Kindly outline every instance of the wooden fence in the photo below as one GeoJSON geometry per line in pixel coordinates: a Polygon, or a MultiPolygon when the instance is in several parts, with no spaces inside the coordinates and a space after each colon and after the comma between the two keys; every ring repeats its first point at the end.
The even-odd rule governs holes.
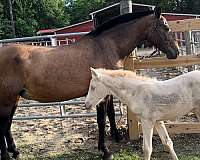
{"type": "MultiPolygon", "coordinates": [[[[196,53],[194,56],[193,52],[193,48],[194,42],[191,34],[192,30],[200,30],[200,19],[188,19],[190,20],[174,21],[170,22],[169,24],[173,32],[184,32],[185,34],[186,55],[182,56],[180,56],[176,59],[168,59],[164,57],[152,58],[144,59],[142,60],[136,59],[132,57],[128,57],[125,62],[125,69],[130,70],[145,69],[156,68],[171,67],[186,66],[200,64],[200,56],[196,53]]],[[[172,122],[170,123],[165,123],[166,126],[169,133],[175,134],[184,133],[200,133],[200,123],[188,122],[172,122]]],[[[142,133],[141,128],[141,124],[136,120],[136,116],[130,111],[128,109],[128,118],[129,136],[131,140],[138,139],[140,134],[142,133]]]]}
{"type": "MultiPolygon", "coordinates": [[[[150,58],[141,60],[135,59],[131,57],[128,58],[125,63],[125,69],[130,70],[144,69],[157,68],[169,67],[186,66],[198,64],[200,64],[200,56],[196,55],[187,55],[183,56],[179,56],[177,59],[168,59],[164,57],[154,58],[150,58]]],[[[182,133],[200,133],[200,123],[186,122],[188,123],[175,122],[171,122],[173,123],[166,123],[166,126],[169,133],[177,134],[182,133]]],[[[140,134],[142,133],[140,123],[138,123],[134,114],[128,110],[128,118],[129,132],[129,136],[131,140],[138,139],[140,134]]]]}

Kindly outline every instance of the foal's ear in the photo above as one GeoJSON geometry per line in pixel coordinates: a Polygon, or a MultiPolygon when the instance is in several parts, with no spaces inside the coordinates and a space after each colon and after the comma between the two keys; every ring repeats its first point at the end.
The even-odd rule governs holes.
{"type": "Polygon", "coordinates": [[[90,67],[91,73],[93,78],[99,78],[100,77],[99,74],[94,68],[90,67]]]}
{"type": "Polygon", "coordinates": [[[156,18],[158,18],[159,19],[161,15],[161,7],[157,6],[156,6],[154,10],[156,18]]]}

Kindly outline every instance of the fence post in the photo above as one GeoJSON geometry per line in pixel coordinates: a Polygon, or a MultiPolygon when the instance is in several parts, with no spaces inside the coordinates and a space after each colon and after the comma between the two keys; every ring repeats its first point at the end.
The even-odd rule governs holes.
{"type": "Polygon", "coordinates": [[[62,117],[64,117],[66,113],[65,110],[65,105],[61,105],[60,108],[60,113],[62,117]]]}
{"type": "Polygon", "coordinates": [[[192,48],[192,43],[191,45],[192,37],[192,31],[190,30],[191,31],[186,31],[185,34],[186,50],[186,54],[192,54],[193,53],[192,48]]]}
{"type": "MultiPolygon", "coordinates": [[[[128,109],[127,110],[128,127],[129,137],[132,141],[133,140],[139,139],[139,124],[136,118],[135,114],[134,114],[128,109]]],[[[122,15],[128,13],[132,13],[132,1],[130,0],[121,0],[120,3],[120,14],[122,15]]],[[[134,70],[134,59],[130,57],[127,57],[124,62],[124,69],[129,70],[134,70]]]]}
{"type": "Polygon", "coordinates": [[[57,38],[56,37],[52,37],[50,38],[51,42],[51,46],[57,46],[57,38]]]}
{"type": "Polygon", "coordinates": [[[130,0],[121,0],[120,3],[120,14],[122,15],[128,13],[132,13],[132,1],[130,0]]]}

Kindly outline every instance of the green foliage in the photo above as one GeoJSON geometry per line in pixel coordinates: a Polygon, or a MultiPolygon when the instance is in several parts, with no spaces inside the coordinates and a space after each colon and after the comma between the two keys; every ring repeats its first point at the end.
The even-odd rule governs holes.
{"type": "MultiPolygon", "coordinates": [[[[11,0],[12,2],[14,19],[15,23],[16,35],[18,37],[35,35],[38,30],[42,29],[63,27],[69,24],[72,24],[84,21],[85,20],[91,19],[89,13],[118,2],[121,0],[11,0]]],[[[164,12],[170,12],[187,13],[200,14],[200,0],[139,0],[132,0],[132,2],[139,3],[154,5],[158,5],[161,6],[164,12]]],[[[0,39],[5,38],[12,38],[12,32],[9,9],[8,0],[0,0],[0,39]]]]}
{"type": "MultiPolygon", "coordinates": [[[[14,17],[16,33],[17,38],[18,37],[27,36],[31,36],[35,34],[37,31],[41,29],[54,28],[62,27],[68,24],[69,24],[69,17],[65,12],[65,1],[63,0],[12,0],[13,13],[14,17]]],[[[0,3],[0,19],[1,17],[0,26],[0,38],[11,38],[12,36],[11,24],[10,19],[9,8],[7,0],[1,0],[0,3]]]]}
{"type": "Polygon", "coordinates": [[[91,19],[90,15],[88,14],[90,13],[97,10],[109,5],[110,4],[117,2],[116,0],[66,0],[66,5],[67,3],[66,10],[66,14],[67,12],[70,16],[70,22],[73,23],[77,23],[86,20],[91,19]]]}
{"type": "Polygon", "coordinates": [[[200,14],[200,0],[132,0],[132,2],[143,3],[145,4],[158,5],[162,8],[164,12],[170,12],[187,13],[200,14]]]}

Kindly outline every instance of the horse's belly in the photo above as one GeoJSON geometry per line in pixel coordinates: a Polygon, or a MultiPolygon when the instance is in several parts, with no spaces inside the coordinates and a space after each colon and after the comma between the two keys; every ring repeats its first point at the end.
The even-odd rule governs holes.
{"type": "Polygon", "coordinates": [[[68,100],[86,95],[89,87],[90,77],[90,72],[86,71],[88,70],[84,68],[78,70],[79,72],[68,71],[68,70],[61,72],[62,71],[54,72],[52,71],[45,74],[36,74],[38,75],[31,74],[28,79],[25,86],[26,86],[26,90],[24,93],[24,97],[28,99],[31,99],[44,102],[55,101],[59,101],[68,100]]]}
{"type": "Polygon", "coordinates": [[[75,98],[81,97],[86,95],[88,90],[88,87],[85,85],[81,86],[83,87],[69,87],[65,89],[66,88],[60,87],[59,89],[51,88],[46,88],[46,87],[38,89],[34,88],[35,89],[29,89],[25,88],[20,92],[20,96],[26,99],[30,100],[34,100],[42,102],[47,102],[64,101],[69,100],[75,98]]]}

